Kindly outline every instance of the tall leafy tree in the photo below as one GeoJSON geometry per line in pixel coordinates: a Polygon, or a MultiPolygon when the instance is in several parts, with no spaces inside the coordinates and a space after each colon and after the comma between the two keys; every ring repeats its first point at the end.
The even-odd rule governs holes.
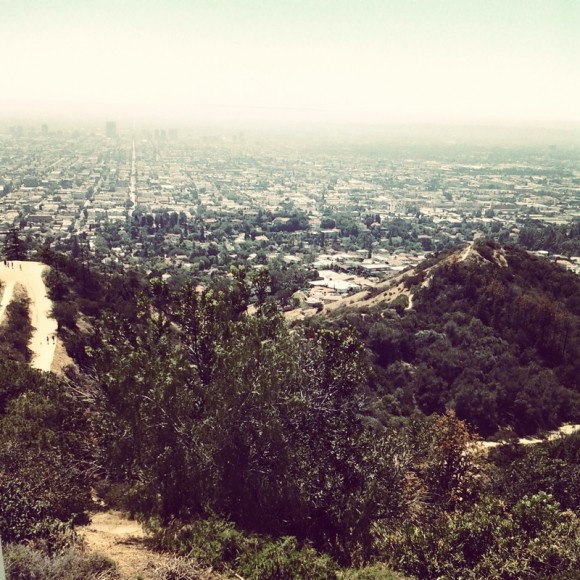
{"type": "Polygon", "coordinates": [[[26,245],[24,241],[20,239],[18,229],[12,226],[6,235],[4,245],[4,256],[6,260],[25,260],[27,256],[26,245]]]}
{"type": "Polygon", "coordinates": [[[239,302],[251,294],[241,289],[239,279],[230,286],[198,292],[188,287],[173,295],[157,285],[141,300],[137,322],[110,321],[99,329],[101,345],[93,351],[93,361],[101,395],[101,434],[109,470],[130,485],[130,496],[134,509],[146,516],[157,516],[162,522],[221,514],[247,529],[279,535],[288,534],[311,540],[347,562],[354,552],[362,555],[370,550],[372,523],[399,513],[404,475],[404,463],[398,447],[362,425],[360,420],[361,402],[355,394],[366,377],[361,344],[351,330],[315,331],[289,330],[280,314],[270,311],[259,316],[245,316],[239,302]]]}

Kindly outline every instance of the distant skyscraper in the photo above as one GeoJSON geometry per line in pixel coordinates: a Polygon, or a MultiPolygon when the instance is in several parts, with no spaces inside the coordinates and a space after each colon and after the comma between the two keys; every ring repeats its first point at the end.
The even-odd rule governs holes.
{"type": "Polygon", "coordinates": [[[41,131],[42,135],[48,135],[48,125],[46,124],[42,124],[41,127],[41,131]]]}
{"type": "Polygon", "coordinates": [[[109,137],[116,137],[117,133],[116,122],[111,121],[106,123],[106,135],[109,137]]]}

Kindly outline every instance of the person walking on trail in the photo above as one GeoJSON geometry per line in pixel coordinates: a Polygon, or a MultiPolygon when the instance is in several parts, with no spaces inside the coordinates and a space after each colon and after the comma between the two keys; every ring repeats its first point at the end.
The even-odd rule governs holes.
{"type": "Polygon", "coordinates": [[[47,336],[47,344],[49,344],[49,336],[47,336]]]}

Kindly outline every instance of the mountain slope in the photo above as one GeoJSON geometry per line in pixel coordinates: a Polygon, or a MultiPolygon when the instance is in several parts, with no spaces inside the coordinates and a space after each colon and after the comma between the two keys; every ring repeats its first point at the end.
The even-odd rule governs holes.
{"type": "Polygon", "coordinates": [[[397,278],[375,296],[354,302],[327,315],[331,324],[355,326],[367,345],[372,366],[370,410],[382,421],[396,415],[407,415],[418,409],[426,413],[439,412],[451,407],[484,435],[490,435],[503,427],[514,428],[520,435],[553,428],[566,421],[577,421],[580,413],[579,378],[580,278],[552,263],[514,247],[502,247],[489,242],[480,242],[457,251],[439,256],[397,278]],[[407,309],[401,307],[400,295],[407,295],[407,309]]]}

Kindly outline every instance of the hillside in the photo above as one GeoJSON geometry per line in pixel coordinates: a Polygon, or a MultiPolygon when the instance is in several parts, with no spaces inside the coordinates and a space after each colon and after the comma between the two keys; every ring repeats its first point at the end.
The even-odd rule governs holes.
{"type": "Polygon", "coordinates": [[[521,435],[554,428],[565,422],[577,422],[580,416],[580,342],[580,278],[550,262],[513,247],[481,242],[434,258],[382,285],[375,294],[350,297],[326,310],[311,325],[354,326],[366,345],[372,370],[369,387],[371,413],[384,422],[390,417],[408,415],[417,409],[428,414],[453,409],[483,436],[492,435],[502,428],[512,428],[521,435]]]}
{"type": "Polygon", "coordinates": [[[13,299],[13,294],[16,284],[20,286],[28,299],[32,326],[32,334],[29,347],[32,352],[31,365],[35,368],[47,371],[51,369],[56,347],[56,339],[57,323],[55,319],[51,317],[51,310],[52,304],[47,295],[47,290],[43,278],[43,274],[47,268],[44,264],[38,262],[20,261],[10,261],[7,266],[0,263],[0,281],[5,285],[0,306],[0,323],[7,307],[13,299]]]}
{"type": "MultiPolygon", "coordinates": [[[[170,286],[160,278],[105,272],[56,254],[47,283],[65,341],[78,366],[61,377],[38,371],[19,361],[0,361],[0,496],[11,499],[0,507],[0,527],[9,566],[29,570],[43,561],[44,578],[120,577],[124,569],[99,555],[79,550],[74,530],[87,524],[96,502],[135,515],[151,533],[151,546],[180,556],[177,560],[162,559],[158,578],[178,577],[168,566],[260,580],[284,578],[397,578],[401,574],[422,578],[523,578],[564,576],[578,570],[580,435],[576,434],[528,446],[513,443],[483,450],[478,435],[510,430],[526,435],[578,418],[578,278],[515,248],[479,243],[440,255],[359,300],[290,326],[267,294],[269,272],[237,269],[204,290],[189,284],[170,286]],[[76,575],[53,572],[64,565],[76,568],[76,575]]],[[[136,551],[110,538],[108,556],[128,558],[134,571],[147,568],[136,551]]]]}

